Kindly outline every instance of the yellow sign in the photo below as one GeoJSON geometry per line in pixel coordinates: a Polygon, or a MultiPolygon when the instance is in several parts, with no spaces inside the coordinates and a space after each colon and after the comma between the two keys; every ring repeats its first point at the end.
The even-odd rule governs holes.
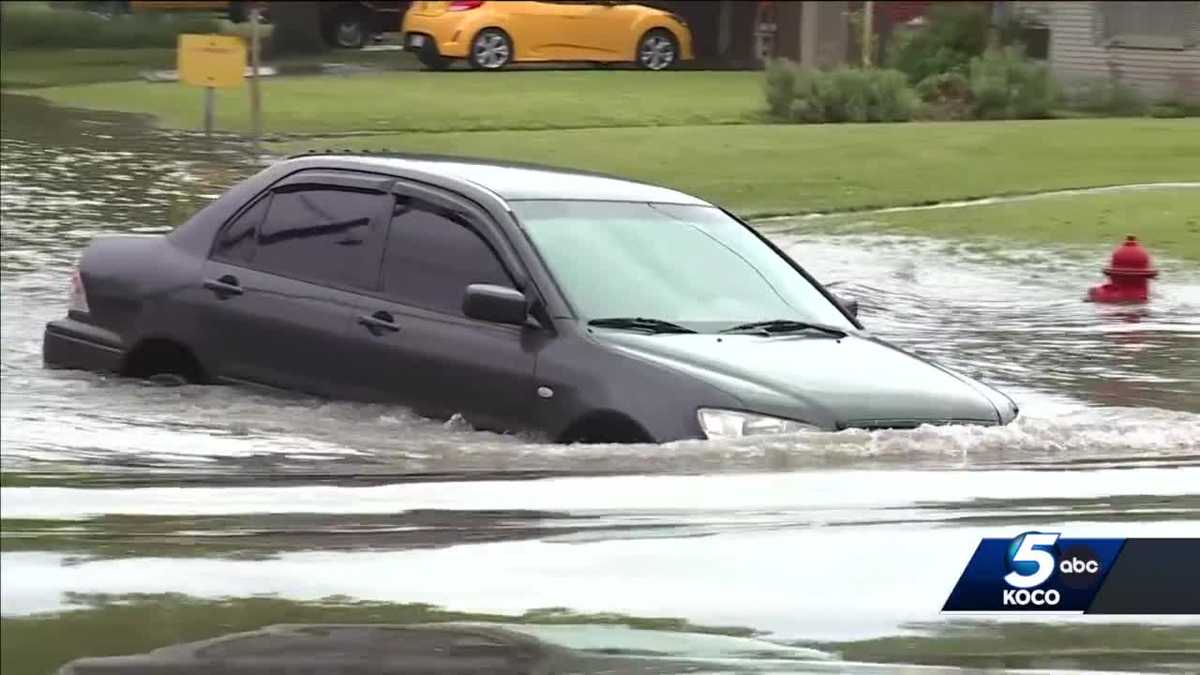
{"type": "Polygon", "coordinates": [[[205,87],[237,87],[243,84],[247,63],[247,50],[242,39],[234,36],[191,34],[180,34],[178,39],[177,66],[180,81],[189,85],[205,87]]]}

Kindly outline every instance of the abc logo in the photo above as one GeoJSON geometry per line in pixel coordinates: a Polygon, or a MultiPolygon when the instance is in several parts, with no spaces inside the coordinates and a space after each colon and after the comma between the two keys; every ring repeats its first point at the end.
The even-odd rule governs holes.
{"type": "Polygon", "coordinates": [[[1060,560],[1059,567],[1061,574],[1078,574],[1086,572],[1093,574],[1097,572],[1099,563],[1095,560],[1085,561],[1078,558],[1073,558],[1069,559],[1060,560]]]}
{"type": "Polygon", "coordinates": [[[1004,577],[1004,581],[1010,588],[1003,590],[1002,604],[1006,606],[1056,606],[1061,599],[1060,590],[1038,588],[1057,574],[1060,585],[1078,590],[1090,587],[1100,579],[1101,565],[1097,555],[1088,547],[1076,544],[1068,547],[1058,555],[1057,543],[1059,534],[1030,532],[1014,538],[1007,551],[1006,566],[1009,571],[1004,577]]]}
{"type": "Polygon", "coordinates": [[[1063,585],[1072,588],[1080,589],[1089,588],[1099,581],[1101,569],[1101,564],[1096,553],[1086,546],[1076,544],[1068,547],[1060,554],[1058,565],[1058,571],[1063,585]]]}

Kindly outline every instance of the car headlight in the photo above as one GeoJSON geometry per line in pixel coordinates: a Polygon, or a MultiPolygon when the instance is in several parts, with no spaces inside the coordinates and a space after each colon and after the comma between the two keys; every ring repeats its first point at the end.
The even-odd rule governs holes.
{"type": "Polygon", "coordinates": [[[701,408],[697,412],[700,427],[708,439],[724,439],[755,435],[793,433],[805,431],[821,431],[820,427],[792,420],[739,411],[705,408],[701,408]]]}

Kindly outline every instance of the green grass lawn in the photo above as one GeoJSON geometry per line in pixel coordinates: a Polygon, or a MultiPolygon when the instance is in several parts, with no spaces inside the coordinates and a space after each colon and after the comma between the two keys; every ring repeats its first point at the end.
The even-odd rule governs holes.
{"type": "MultiPolygon", "coordinates": [[[[854,210],[1069,188],[1165,181],[1200,181],[1200,121],[1193,119],[1088,119],[1021,121],[820,125],[763,124],[760,72],[658,72],[578,70],[515,70],[501,73],[392,71],[348,76],[288,76],[263,79],[265,130],[277,140],[269,147],[282,153],[337,148],[437,153],[529,161],[595,170],[671,186],[710,199],[748,216],[854,210]]],[[[201,91],[175,83],[117,82],[40,88],[29,92],[61,105],[147,114],[166,127],[198,128],[201,117],[201,91]]],[[[1178,209],[1151,217],[1166,247],[1191,257],[1186,202],[1178,209]]],[[[998,221],[940,222],[941,213],[905,216],[904,227],[936,233],[1006,231],[998,221]]],[[[241,133],[249,127],[248,106],[244,90],[218,93],[217,127],[241,133]]],[[[1104,214],[1083,211],[1060,238],[1049,227],[1045,239],[1110,241],[1113,231],[1096,219],[1104,214]]],[[[1138,212],[1126,209],[1120,218],[1143,221],[1138,212]]],[[[1154,208],[1155,192],[1142,196],[1145,208],[1154,208]]],[[[1034,237],[1039,226],[1021,225],[1034,237]]],[[[407,58],[394,52],[382,58],[407,58]]]]}
{"type": "MultiPolygon", "coordinates": [[[[697,72],[655,73],[635,71],[598,71],[590,70],[529,70],[500,73],[404,71],[343,76],[306,76],[263,78],[264,129],[271,134],[336,134],[396,131],[445,131],[738,123],[754,119],[762,106],[759,72],[697,72]]],[[[120,82],[39,89],[34,93],[53,102],[69,106],[141,113],[155,116],[164,127],[195,128],[201,123],[202,90],[175,83],[120,82]]],[[[248,95],[244,89],[217,93],[216,126],[225,131],[245,132],[250,128],[248,95]]]]}
{"type": "Polygon", "coordinates": [[[1160,253],[1200,263],[1200,187],[1190,188],[1166,188],[1107,193],[1050,196],[993,204],[951,208],[927,209],[894,213],[842,214],[802,221],[802,228],[827,231],[847,226],[955,238],[1001,237],[1031,242],[1102,243],[1119,244],[1126,234],[1135,234],[1153,255],[1160,253]]]}
{"type": "MultiPolygon", "coordinates": [[[[141,73],[148,70],[174,69],[176,65],[176,49],[135,48],[79,48],[75,49],[6,49],[0,52],[0,87],[12,90],[105,83],[110,84],[125,82],[129,85],[164,86],[144,82],[141,73]]],[[[351,64],[387,70],[416,70],[420,66],[411,54],[394,51],[338,50],[320,54],[269,59],[265,65],[287,68],[314,68],[321,63],[351,64]]],[[[177,94],[188,95],[188,91],[180,85],[177,94]]]]}
{"type": "Polygon", "coordinates": [[[1200,123],[1194,120],[1097,119],[1071,120],[889,124],[700,126],[508,132],[410,134],[286,142],[275,146],[279,151],[296,152],[327,147],[440,153],[502,158],[597,170],[675,187],[715,201],[750,216],[868,208],[1057,189],[1142,182],[1200,180],[1200,123]]]}
{"type": "Polygon", "coordinates": [[[6,89],[19,89],[109,81],[136,80],[142,70],[175,68],[175,49],[112,49],[12,50],[0,51],[0,86],[6,89]]]}

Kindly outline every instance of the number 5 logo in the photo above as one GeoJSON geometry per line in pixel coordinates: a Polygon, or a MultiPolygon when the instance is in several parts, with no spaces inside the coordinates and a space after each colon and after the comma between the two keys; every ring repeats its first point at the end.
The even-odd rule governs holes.
{"type": "Polygon", "coordinates": [[[1044,548],[1054,547],[1059,534],[1030,532],[1024,534],[1015,542],[1017,550],[1009,552],[1009,567],[1011,571],[1004,577],[1004,581],[1010,586],[1018,588],[1033,588],[1045,582],[1055,571],[1055,562],[1053,554],[1044,548]]]}

